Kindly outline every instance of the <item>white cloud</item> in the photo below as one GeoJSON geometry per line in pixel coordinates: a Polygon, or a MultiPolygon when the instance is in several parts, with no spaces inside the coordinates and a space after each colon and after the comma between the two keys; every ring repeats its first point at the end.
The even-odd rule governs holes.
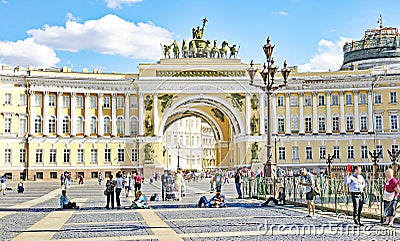
{"type": "Polygon", "coordinates": [[[6,0],[2,0],[0,1],[4,4],[7,4],[9,2],[6,0]]]}
{"type": "Polygon", "coordinates": [[[96,20],[89,20],[83,23],[78,23],[72,20],[68,20],[65,27],[61,26],[45,26],[44,29],[33,29],[26,32],[38,43],[45,45],[55,50],[61,50],[73,52],[77,52],[83,50],[89,50],[103,54],[116,55],[132,58],[157,59],[161,56],[162,52],[160,47],[160,43],[172,43],[171,33],[167,30],[150,23],[135,23],[127,21],[115,15],[110,14],[96,20]]]}
{"type": "Polygon", "coordinates": [[[75,15],[74,17],[72,13],[68,12],[66,15],[66,17],[67,21],[71,21],[76,22],[82,20],[80,18],[76,18],[75,15]]]}
{"type": "Polygon", "coordinates": [[[38,44],[31,38],[28,38],[24,40],[19,40],[15,42],[7,41],[0,41],[0,64],[4,64],[9,65],[13,67],[18,65],[25,66],[45,67],[52,66],[56,65],[60,60],[52,49],[44,45],[38,44]]]}
{"type": "Polygon", "coordinates": [[[113,9],[118,8],[122,8],[120,7],[124,4],[128,4],[128,5],[143,1],[144,0],[105,0],[105,3],[106,1],[108,7],[113,9]]]}
{"type": "Polygon", "coordinates": [[[282,11],[278,12],[279,15],[284,15],[282,16],[288,15],[288,12],[282,11]]]}
{"type": "Polygon", "coordinates": [[[317,52],[314,56],[309,59],[308,63],[299,66],[299,71],[301,72],[316,71],[320,71],[337,70],[341,67],[343,60],[343,47],[346,42],[350,42],[351,39],[344,37],[340,37],[340,39],[334,42],[327,40],[321,40],[318,44],[317,52]]]}

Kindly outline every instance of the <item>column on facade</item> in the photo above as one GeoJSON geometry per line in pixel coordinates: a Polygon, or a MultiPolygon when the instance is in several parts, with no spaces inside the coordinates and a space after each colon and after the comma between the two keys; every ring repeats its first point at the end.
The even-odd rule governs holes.
{"type": "Polygon", "coordinates": [[[125,93],[125,107],[124,112],[125,118],[125,136],[129,136],[130,134],[130,93],[128,92],[129,93],[125,93]]]}
{"type": "Polygon", "coordinates": [[[246,108],[245,112],[246,122],[246,135],[250,135],[251,133],[250,123],[251,121],[250,111],[251,105],[251,101],[250,97],[251,98],[249,93],[246,93],[246,97],[245,101],[246,105],[245,108],[246,108]]]}
{"type": "Polygon", "coordinates": [[[285,130],[286,128],[285,133],[286,135],[290,135],[291,133],[291,125],[290,108],[290,93],[286,93],[285,99],[286,97],[286,103],[285,107],[286,115],[285,119],[286,123],[285,123],[286,125],[285,130]]]}
{"type": "Polygon", "coordinates": [[[63,95],[63,93],[62,92],[58,92],[57,95],[57,135],[60,136],[62,135],[63,128],[62,127],[63,122],[62,121],[63,117],[62,116],[62,105],[63,99],[62,101],[63,95]]]}
{"type": "Polygon", "coordinates": [[[139,93],[139,117],[138,121],[139,127],[139,135],[142,136],[144,135],[144,121],[145,117],[144,108],[144,95],[143,93],[139,93]]]}
{"type": "Polygon", "coordinates": [[[70,133],[73,137],[74,136],[76,135],[76,109],[75,111],[76,103],[76,93],[71,93],[70,102],[70,124],[71,128],[70,133]]]}
{"type": "Polygon", "coordinates": [[[260,96],[259,100],[260,116],[259,118],[260,122],[260,135],[264,135],[265,133],[265,102],[264,93],[263,93],[258,96],[260,96]]]}
{"type": "Polygon", "coordinates": [[[332,125],[331,108],[331,93],[332,92],[328,91],[326,93],[326,103],[327,107],[326,116],[326,120],[327,128],[326,133],[328,134],[332,134],[332,125]]]}
{"type": "Polygon", "coordinates": [[[159,134],[158,130],[159,126],[159,122],[158,107],[158,94],[156,93],[154,93],[153,108],[153,118],[154,122],[153,126],[154,134],[156,136],[160,135],[159,134]]]}
{"type": "Polygon", "coordinates": [[[45,136],[49,135],[49,116],[48,111],[49,105],[48,107],[49,99],[49,92],[47,91],[44,92],[43,105],[42,103],[43,109],[43,119],[42,117],[43,123],[43,135],[45,136]]]}
{"type": "Polygon", "coordinates": [[[117,100],[116,102],[117,95],[116,93],[112,93],[111,107],[112,111],[111,124],[111,135],[113,136],[117,136],[117,127],[116,120],[117,122],[116,104],[117,100]]]}
{"type": "Polygon", "coordinates": [[[373,94],[372,90],[368,90],[368,133],[372,133],[374,132],[373,117],[373,101],[372,94],[373,94]]]}
{"type": "Polygon", "coordinates": [[[97,129],[99,137],[104,135],[104,127],[103,110],[103,93],[98,93],[98,104],[97,108],[98,112],[98,127],[97,129]]]}
{"type": "MultiPolygon", "coordinates": [[[[276,121],[277,117],[276,109],[277,107],[276,99],[276,95],[274,92],[272,95],[271,93],[272,100],[271,104],[272,104],[271,112],[271,116],[267,117],[269,118],[268,121],[269,123],[271,120],[271,125],[272,131],[271,129],[272,135],[277,135],[276,121]]],[[[271,103],[267,103],[268,105],[271,103]]]]}
{"type": "Polygon", "coordinates": [[[340,91],[340,96],[339,94],[340,100],[339,99],[340,103],[340,133],[344,134],[345,132],[346,134],[345,121],[345,115],[344,111],[345,113],[344,98],[344,91],[340,91]]]}
{"type": "Polygon", "coordinates": [[[34,109],[35,93],[34,91],[30,91],[29,89],[29,112],[30,114],[29,119],[30,123],[29,126],[29,134],[31,135],[35,134],[35,116],[34,109]]]}
{"type": "Polygon", "coordinates": [[[358,94],[358,90],[354,90],[354,121],[353,119],[354,125],[354,133],[360,133],[360,127],[359,110],[359,103],[358,94]]]}
{"type": "Polygon", "coordinates": [[[304,117],[304,93],[300,92],[302,93],[299,93],[299,125],[300,123],[299,133],[300,135],[304,135],[305,134],[304,117]]]}
{"type": "Polygon", "coordinates": [[[85,93],[84,108],[85,121],[84,134],[86,136],[90,136],[90,123],[91,117],[89,115],[90,109],[90,95],[89,93],[85,93]]]}
{"type": "Polygon", "coordinates": [[[317,94],[318,93],[314,92],[312,94],[312,100],[313,116],[313,134],[318,134],[318,116],[317,105],[318,107],[317,98],[317,94]]]}

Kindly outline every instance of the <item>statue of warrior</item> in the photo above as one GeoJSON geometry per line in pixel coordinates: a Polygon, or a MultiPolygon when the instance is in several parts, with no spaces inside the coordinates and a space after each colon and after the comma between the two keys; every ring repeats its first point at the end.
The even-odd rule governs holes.
{"type": "Polygon", "coordinates": [[[183,40],[182,45],[182,56],[183,58],[187,58],[188,56],[188,47],[186,45],[186,40],[183,40]]]}
{"type": "Polygon", "coordinates": [[[178,44],[175,39],[172,45],[173,45],[173,48],[174,58],[179,58],[180,51],[179,48],[178,44]]]}

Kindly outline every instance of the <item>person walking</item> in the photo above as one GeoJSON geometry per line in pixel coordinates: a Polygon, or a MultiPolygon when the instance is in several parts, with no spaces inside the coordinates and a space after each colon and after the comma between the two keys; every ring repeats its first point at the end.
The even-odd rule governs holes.
{"type": "Polygon", "coordinates": [[[109,176],[109,180],[107,180],[106,184],[106,188],[105,193],[107,197],[107,203],[106,208],[109,209],[109,205],[111,201],[111,208],[114,209],[114,188],[116,184],[114,180],[113,179],[113,175],[110,174],[109,176]]]}
{"type": "Polygon", "coordinates": [[[124,187],[123,180],[121,172],[118,172],[116,175],[117,178],[116,179],[115,196],[116,198],[117,208],[120,208],[121,206],[120,195],[124,187]]]}
{"type": "Polygon", "coordinates": [[[166,197],[167,183],[167,179],[168,175],[167,170],[164,170],[163,174],[161,176],[162,192],[162,199],[164,202],[166,197]]]}
{"type": "Polygon", "coordinates": [[[61,174],[60,177],[61,186],[60,187],[62,190],[63,185],[64,187],[65,175],[63,174],[61,174]]]}
{"type": "Polygon", "coordinates": [[[237,169],[236,173],[235,174],[235,182],[236,190],[238,195],[238,199],[242,199],[243,198],[242,194],[241,187],[243,176],[243,175],[240,169],[237,169]]]}
{"type": "Polygon", "coordinates": [[[6,181],[6,177],[4,174],[1,178],[1,188],[3,195],[6,195],[6,187],[7,189],[6,181]]]}
{"type": "Polygon", "coordinates": [[[98,177],[98,181],[99,185],[102,185],[103,178],[102,173],[99,173],[98,177]]]}
{"type": "Polygon", "coordinates": [[[181,169],[177,169],[177,172],[175,176],[175,184],[176,196],[176,200],[180,201],[182,196],[182,190],[183,182],[183,178],[181,169]]]}
{"type": "Polygon", "coordinates": [[[361,176],[362,171],[360,166],[353,166],[352,170],[353,174],[349,172],[347,177],[344,180],[344,184],[349,185],[353,206],[353,219],[355,224],[361,226],[365,226],[360,222],[361,214],[364,202],[364,196],[363,192],[366,184],[364,179],[362,175],[361,176]]]}
{"type": "MultiPolygon", "coordinates": [[[[128,176],[124,176],[123,178],[123,182],[125,190],[125,194],[126,198],[129,196],[129,192],[131,187],[130,188],[130,184],[128,176]]],[[[128,175],[130,175],[129,172],[128,175]]]]}
{"type": "Polygon", "coordinates": [[[135,193],[140,190],[141,190],[141,186],[143,181],[143,179],[140,173],[141,172],[138,172],[135,177],[135,193]]]}
{"type": "Polygon", "coordinates": [[[386,218],[386,222],[385,220],[384,225],[387,225],[391,227],[393,226],[393,222],[396,215],[396,207],[398,200],[399,190],[398,181],[395,177],[394,179],[394,174],[393,169],[387,169],[385,172],[384,195],[383,193],[384,207],[384,215],[386,218]]]}
{"type": "Polygon", "coordinates": [[[64,189],[68,189],[69,183],[70,182],[69,175],[66,171],[64,174],[64,189]]]}
{"type": "Polygon", "coordinates": [[[314,195],[313,190],[315,187],[315,183],[314,178],[312,173],[308,172],[307,171],[304,167],[301,171],[301,180],[300,184],[304,186],[305,186],[305,190],[306,196],[307,206],[309,214],[308,213],[307,217],[312,217],[310,218],[315,219],[315,212],[314,195]]]}
{"type": "Polygon", "coordinates": [[[216,172],[215,176],[216,188],[216,192],[221,192],[222,182],[223,177],[222,172],[222,170],[220,169],[216,172]]]}

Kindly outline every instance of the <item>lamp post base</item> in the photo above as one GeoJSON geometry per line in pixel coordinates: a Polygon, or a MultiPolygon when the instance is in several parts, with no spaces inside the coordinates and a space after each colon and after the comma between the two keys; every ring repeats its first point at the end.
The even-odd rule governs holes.
{"type": "Polygon", "coordinates": [[[271,162],[267,162],[264,166],[264,176],[267,177],[276,177],[277,165],[276,163],[271,162]]]}

